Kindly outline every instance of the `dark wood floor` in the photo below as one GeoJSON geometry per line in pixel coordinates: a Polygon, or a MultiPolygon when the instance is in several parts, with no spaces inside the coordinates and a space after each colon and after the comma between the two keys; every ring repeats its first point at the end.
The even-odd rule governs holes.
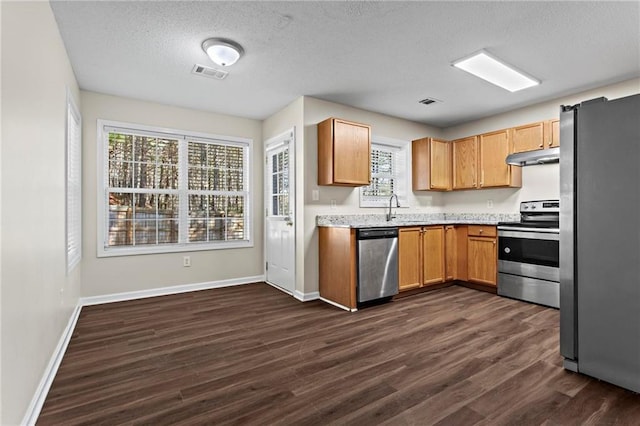
{"type": "Polygon", "coordinates": [[[254,284],[83,308],[72,338],[37,424],[207,424],[304,425],[337,424],[362,425],[386,424],[393,425],[640,425],[640,395],[562,369],[558,346],[558,311],[456,286],[409,297],[349,314],[319,301],[303,304],[265,284],[254,284]]]}

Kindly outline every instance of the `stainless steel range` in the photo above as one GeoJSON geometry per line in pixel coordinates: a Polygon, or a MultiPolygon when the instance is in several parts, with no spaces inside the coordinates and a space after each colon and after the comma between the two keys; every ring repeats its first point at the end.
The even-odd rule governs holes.
{"type": "Polygon", "coordinates": [[[559,309],[559,200],[523,201],[520,206],[521,222],[504,222],[498,224],[498,294],[504,296],[552,307],[559,309]]]}

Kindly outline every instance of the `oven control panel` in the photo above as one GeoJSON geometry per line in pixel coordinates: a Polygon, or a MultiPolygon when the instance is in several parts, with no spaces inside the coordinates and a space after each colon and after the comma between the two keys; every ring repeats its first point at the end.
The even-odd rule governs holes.
{"type": "Polygon", "coordinates": [[[538,201],[529,201],[521,202],[520,209],[521,213],[537,212],[546,213],[559,213],[559,209],[560,205],[559,200],[540,200],[538,201]]]}

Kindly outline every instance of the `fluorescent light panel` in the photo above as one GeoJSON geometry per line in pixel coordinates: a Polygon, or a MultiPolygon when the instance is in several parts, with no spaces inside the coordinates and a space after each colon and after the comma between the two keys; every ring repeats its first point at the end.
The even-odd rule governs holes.
{"type": "Polygon", "coordinates": [[[509,91],[514,92],[540,84],[540,81],[535,79],[520,72],[502,62],[485,51],[482,50],[470,56],[456,61],[452,65],[509,91]]]}

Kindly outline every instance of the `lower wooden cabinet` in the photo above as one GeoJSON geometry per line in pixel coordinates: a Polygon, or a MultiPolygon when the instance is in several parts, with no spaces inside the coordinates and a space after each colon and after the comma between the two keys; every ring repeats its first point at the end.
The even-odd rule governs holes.
{"type": "Polygon", "coordinates": [[[444,227],[445,237],[445,281],[459,280],[463,281],[467,281],[467,226],[461,225],[449,225],[444,227]]]}
{"type": "Polygon", "coordinates": [[[464,225],[449,225],[443,226],[408,227],[399,229],[399,290],[403,291],[431,286],[453,281],[462,281],[491,287],[495,287],[497,282],[497,232],[495,226],[464,225]]]}
{"type": "Polygon", "coordinates": [[[446,281],[445,272],[446,268],[445,253],[445,231],[444,226],[427,226],[425,227],[418,227],[400,228],[399,233],[399,290],[403,291],[442,283],[446,281]]]}
{"type": "Polygon", "coordinates": [[[423,228],[422,241],[422,263],[423,267],[422,274],[422,285],[425,286],[442,283],[445,281],[445,235],[443,226],[435,226],[433,227],[427,227],[423,228]]]}
{"type": "MultiPolygon", "coordinates": [[[[448,282],[457,281],[469,282],[495,288],[497,280],[497,233],[496,226],[462,225],[400,227],[398,241],[399,283],[399,291],[403,291],[434,286],[448,282]]],[[[356,291],[357,281],[356,239],[355,229],[332,227],[319,227],[319,289],[321,298],[350,309],[357,309],[356,291]]]]}
{"type": "Polygon", "coordinates": [[[398,250],[399,272],[399,291],[410,290],[410,289],[419,288],[422,284],[421,274],[422,270],[422,227],[412,227],[408,228],[399,228],[398,250]]]}
{"type": "Polygon", "coordinates": [[[497,286],[497,239],[496,228],[493,226],[469,226],[467,243],[468,249],[468,267],[467,271],[468,275],[467,281],[484,285],[497,286]]]}
{"type": "Polygon", "coordinates": [[[356,295],[357,275],[356,242],[355,229],[332,227],[319,227],[319,291],[321,298],[350,309],[356,309],[357,305],[356,295]]]}

